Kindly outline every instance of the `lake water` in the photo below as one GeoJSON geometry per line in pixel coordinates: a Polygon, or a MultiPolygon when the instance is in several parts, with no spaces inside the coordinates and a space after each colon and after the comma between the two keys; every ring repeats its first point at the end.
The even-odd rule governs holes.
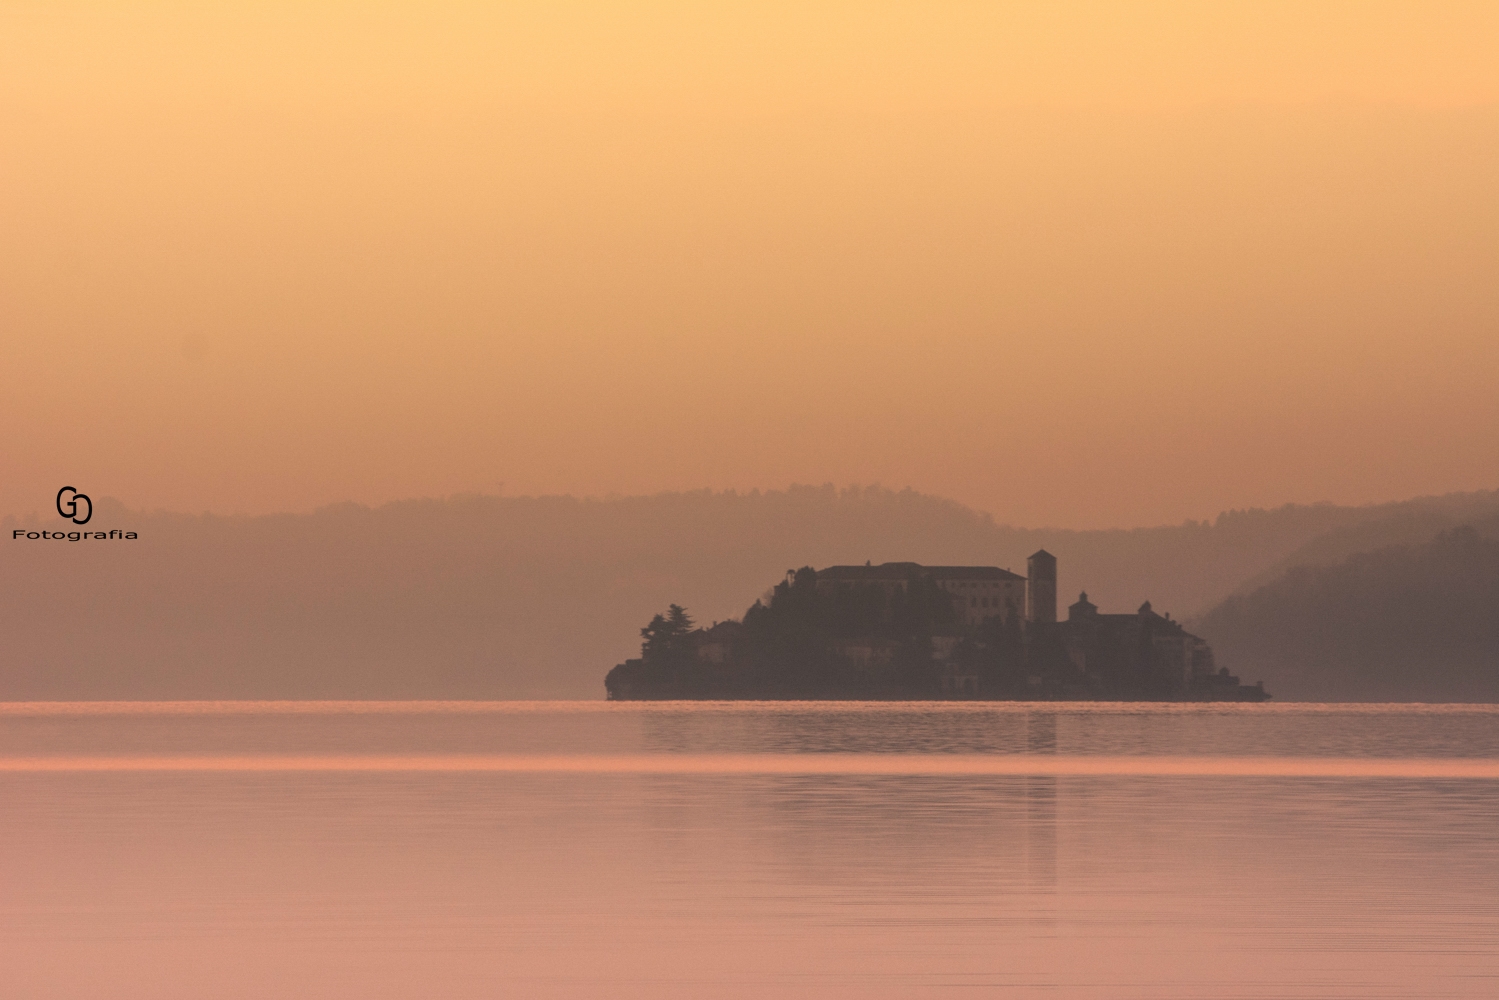
{"type": "Polygon", "coordinates": [[[1499,706],[425,703],[86,704],[0,705],[0,988],[5,998],[528,997],[1499,997],[1499,706]]]}

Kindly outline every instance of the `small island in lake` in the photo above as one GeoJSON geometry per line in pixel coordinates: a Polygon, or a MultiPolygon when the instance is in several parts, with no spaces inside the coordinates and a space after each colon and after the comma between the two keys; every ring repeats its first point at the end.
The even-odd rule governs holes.
{"type": "Polygon", "coordinates": [[[642,656],[615,666],[604,679],[609,700],[690,699],[898,699],[1262,701],[1270,697],[1261,684],[1248,686],[1215,664],[1209,644],[1145,603],[1133,614],[1101,614],[1083,593],[1062,622],[1057,619],[1056,558],[1042,549],[1029,558],[1027,576],[988,566],[926,566],[908,562],[795,570],[738,619],[698,628],[684,608],[674,604],[643,628],[642,656]]]}

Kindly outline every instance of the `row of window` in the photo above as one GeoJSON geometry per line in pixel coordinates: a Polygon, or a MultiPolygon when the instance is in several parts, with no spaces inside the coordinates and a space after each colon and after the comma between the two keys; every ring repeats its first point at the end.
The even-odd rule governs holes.
{"type": "Polygon", "coordinates": [[[981,598],[975,597],[970,597],[970,608],[992,608],[997,609],[1001,606],[998,598],[991,598],[985,597],[981,598]]]}

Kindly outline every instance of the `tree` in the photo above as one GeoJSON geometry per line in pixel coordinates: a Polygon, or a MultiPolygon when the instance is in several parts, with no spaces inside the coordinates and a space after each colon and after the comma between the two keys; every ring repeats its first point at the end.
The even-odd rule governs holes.
{"type": "Polygon", "coordinates": [[[684,638],[694,630],[694,623],[684,607],[671,603],[666,614],[655,614],[647,626],[641,629],[642,642],[642,659],[649,661],[663,660],[671,656],[682,648],[684,638]]]}
{"type": "Polygon", "coordinates": [[[668,623],[675,638],[688,634],[693,630],[695,623],[682,606],[671,604],[668,610],[668,623]]]}

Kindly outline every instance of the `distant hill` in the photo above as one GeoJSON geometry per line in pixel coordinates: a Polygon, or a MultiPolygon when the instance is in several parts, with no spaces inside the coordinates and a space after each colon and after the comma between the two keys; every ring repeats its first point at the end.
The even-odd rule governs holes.
{"type": "Polygon", "coordinates": [[[1499,495],[1490,491],[1441,497],[1420,498],[1400,503],[1361,508],[1367,516],[1332,529],[1315,537],[1277,561],[1266,570],[1243,582],[1236,592],[1248,593],[1276,579],[1293,567],[1334,565],[1355,554],[1398,545],[1411,545],[1427,542],[1443,531],[1465,525],[1477,527],[1481,533],[1499,534],[1499,495]]]}
{"type": "Polygon", "coordinates": [[[791,567],[906,560],[934,564],[992,564],[1024,572],[1025,557],[1042,546],[1059,556],[1062,604],[1083,587],[1104,611],[1133,610],[1145,599],[1181,618],[1206,609],[1319,539],[1420,511],[1446,517],[1483,508],[1499,514],[1499,494],[1471,494],[1371,507],[1300,506],[1223,513],[1215,521],[1131,530],[1081,531],[1012,528],[951,501],[906,490],[822,487],[743,493],[706,491],[604,499],[463,497],[399,502],[373,509],[346,503],[303,514],[239,517],[132,511],[101,498],[90,529],[129,528],[142,536],[132,542],[12,540],[13,529],[70,527],[55,516],[4,521],[0,552],[0,698],[327,697],[602,697],[604,671],[638,651],[640,625],[675,601],[702,623],[739,615],[791,567]]]}
{"type": "Polygon", "coordinates": [[[1350,556],[1332,565],[1292,567],[1268,585],[1229,598],[1189,627],[1213,644],[1220,662],[1260,679],[1282,700],[1443,701],[1499,701],[1499,537],[1499,519],[1483,519],[1479,525],[1451,529],[1422,544],[1392,546],[1350,556]]]}

